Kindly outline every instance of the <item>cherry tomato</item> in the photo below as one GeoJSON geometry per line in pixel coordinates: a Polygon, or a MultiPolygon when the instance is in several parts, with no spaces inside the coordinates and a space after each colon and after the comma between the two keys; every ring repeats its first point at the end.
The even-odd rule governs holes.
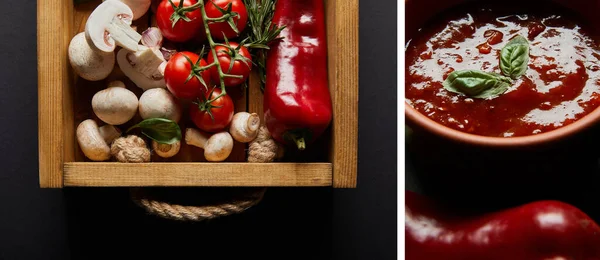
{"type": "MultiPolygon", "coordinates": [[[[229,42],[230,49],[221,45],[214,47],[217,54],[217,58],[222,71],[227,74],[236,75],[240,75],[244,78],[240,78],[224,77],[224,83],[226,87],[235,86],[239,85],[246,81],[250,73],[252,67],[251,56],[247,48],[243,46],[239,46],[239,44],[234,42],[229,42]],[[233,59],[233,66],[229,72],[229,69],[233,59]]],[[[213,81],[219,86],[219,75],[217,67],[211,67],[210,71],[213,81]]],[[[208,64],[212,64],[214,60],[212,53],[209,53],[207,59],[208,64]]]]}
{"type": "MultiPolygon", "coordinates": [[[[185,12],[185,16],[191,20],[186,22],[183,18],[176,21],[174,28],[172,22],[170,19],[174,11],[173,7],[169,0],[162,0],[157,8],[156,17],[157,24],[163,36],[169,40],[176,42],[185,42],[195,37],[197,33],[203,32],[203,26],[202,15],[200,9],[192,10],[194,11],[185,12]]],[[[184,0],[182,6],[185,7],[198,3],[196,0],[184,0]]],[[[178,7],[180,6],[180,0],[172,0],[173,4],[178,7]]]]}
{"type": "Polygon", "coordinates": [[[192,68],[203,66],[207,66],[207,62],[196,54],[187,51],[177,53],[170,58],[165,67],[164,77],[167,88],[175,97],[182,99],[194,99],[202,96],[206,93],[210,86],[210,71],[208,70],[203,71],[198,74],[204,81],[208,85],[206,86],[202,84],[198,77],[194,76],[187,82],[186,81],[192,72],[192,68]],[[191,60],[194,64],[190,63],[191,60]]]}
{"type": "MultiPolygon", "coordinates": [[[[205,9],[207,17],[212,18],[218,18],[223,16],[223,14],[217,7],[217,6],[227,11],[227,5],[231,3],[231,11],[235,12],[239,15],[235,17],[234,16],[233,21],[239,33],[240,33],[245,29],[248,17],[247,11],[245,6],[242,0],[214,0],[208,1],[206,3],[205,9]]],[[[229,40],[238,36],[227,21],[224,21],[216,23],[209,23],[209,30],[212,37],[222,40],[224,39],[223,32],[229,40]]]]}
{"type": "Polygon", "coordinates": [[[212,92],[205,93],[204,99],[201,99],[198,105],[194,104],[190,105],[190,116],[195,125],[200,129],[207,132],[218,132],[224,130],[231,123],[234,113],[234,106],[231,97],[227,94],[217,99],[208,105],[202,105],[203,101],[217,98],[222,91],[216,86],[212,92]]]}

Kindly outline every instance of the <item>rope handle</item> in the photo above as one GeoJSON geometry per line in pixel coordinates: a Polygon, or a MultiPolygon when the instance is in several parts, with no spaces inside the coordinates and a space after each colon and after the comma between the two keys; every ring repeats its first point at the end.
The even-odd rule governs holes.
{"type": "MultiPolygon", "coordinates": [[[[201,221],[241,213],[258,204],[263,198],[266,191],[266,187],[252,189],[251,192],[246,192],[242,194],[227,195],[231,199],[220,202],[208,203],[202,206],[181,205],[151,198],[146,190],[140,187],[130,188],[131,199],[139,206],[149,213],[167,219],[183,221],[201,221]]],[[[280,158],[283,154],[283,149],[272,138],[264,125],[259,128],[258,136],[250,143],[250,151],[248,155],[248,161],[255,162],[271,162],[280,158]]]]}
{"type": "Polygon", "coordinates": [[[264,196],[267,188],[260,188],[245,195],[233,198],[228,201],[218,203],[199,206],[180,205],[153,199],[141,188],[130,188],[131,199],[148,213],[157,216],[168,219],[180,221],[195,221],[197,222],[226,216],[234,214],[238,214],[243,212],[260,202],[264,196]]]}

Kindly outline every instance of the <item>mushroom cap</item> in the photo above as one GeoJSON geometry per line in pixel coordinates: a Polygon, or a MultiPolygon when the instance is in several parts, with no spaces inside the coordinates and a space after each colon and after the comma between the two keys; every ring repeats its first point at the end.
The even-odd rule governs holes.
{"type": "Polygon", "coordinates": [[[112,51],[111,53],[97,51],[90,46],[85,37],[85,33],[81,32],[74,36],[70,42],[68,50],[68,53],[70,64],[76,74],[85,79],[91,81],[98,81],[104,79],[109,76],[113,69],[115,64],[115,55],[112,51]]]}
{"type": "Polygon", "coordinates": [[[110,149],[98,129],[99,129],[97,124],[93,119],[88,119],[81,122],[78,126],[76,130],[76,134],[79,146],[84,154],[87,158],[93,161],[104,161],[110,159],[110,149]]]}
{"type": "Polygon", "coordinates": [[[116,46],[115,40],[110,37],[107,31],[107,27],[112,21],[116,17],[121,20],[127,25],[131,25],[133,17],[133,13],[130,7],[123,2],[116,0],[107,0],[96,7],[93,12],[89,16],[85,28],[85,35],[89,41],[91,41],[98,50],[105,52],[112,52],[115,50],[116,46]]]}
{"type": "Polygon", "coordinates": [[[232,151],[233,145],[233,139],[228,132],[218,132],[220,133],[213,134],[208,140],[204,147],[204,154],[207,161],[223,161],[228,158],[232,151]]]}
{"type": "Polygon", "coordinates": [[[177,122],[180,120],[182,111],[181,107],[177,100],[170,92],[165,89],[161,88],[153,88],[145,91],[141,96],[139,100],[139,111],[140,115],[143,119],[154,118],[165,118],[177,122]]]}
{"type": "MultiPolygon", "coordinates": [[[[132,11],[133,13],[133,19],[131,20],[136,20],[143,16],[149,9],[151,5],[152,0],[119,0],[122,2],[128,5],[132,11]]],[[[102,0],[105,1],[107,0],[102,0]]]]}
{"type": "Polygon", "coordinates": [[[95,94],[92,99],[92,108],[97,117],[106,123],[112,125],[120,125],[126,123],[134,117],[138,109],[138,100],[136,95],[128,89],[120,87],[111,87],[100,91],[95,94]]]}
{"type": "Polygon", "coordinates": [[[257,113],[239,112],[233,116],[229,129],[231,136],[237,141],[243,143],[247,143],[255,139],[258,134],[258,130],[260,126],[260,118],[257,113]]]}

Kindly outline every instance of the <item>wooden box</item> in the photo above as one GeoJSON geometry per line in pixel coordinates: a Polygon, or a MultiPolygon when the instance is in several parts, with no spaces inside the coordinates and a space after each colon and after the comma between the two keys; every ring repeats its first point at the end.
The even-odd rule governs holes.
{"type": "MultiPolygon", "coordinates": [[[[226,162],[210,163],[203,161],[201,151],[183,144],[179,155],[171,160],[154,160],[150,163],[132,164],[113,162],[92,162],[87,160],[80,151],[75,135],[76,126],[82,121],[93,116],[90,105],[92,94],[106,86],[106,81],[89,82],[77,77],[70,67],[67,52],[69,43],[73,36],[84,29],[86,19],[101,0],[74,5],[73,0],[37,0],[38,81],[39,181],[42,188],[57,188],[73,186],[137,187],[161,186],[262,187],[285,186],[331,186],[335,188],[356,188],[357,165],[358,121],[358,0],[326,0],[329,84],[334,110],[333,119],[330,129],[311,150],[306,150],[302,160],[267,163],[245,163],[247,145],[235,143],[234,151],[226,162]]],[[[256,77],[252,75],[248,89],[231,94],[237,111],[248,111],[262,114],[262,95],[256,84],[256,77]]],[[[124,81],[132,91],[136,88],[119,75],[110,75],[124,81]]],[[[140,28],[149,24],[139,24],[141,18],[133,23],[140,28]]],[[[139,88],[135,94],[142,94],[139,88]]]]}

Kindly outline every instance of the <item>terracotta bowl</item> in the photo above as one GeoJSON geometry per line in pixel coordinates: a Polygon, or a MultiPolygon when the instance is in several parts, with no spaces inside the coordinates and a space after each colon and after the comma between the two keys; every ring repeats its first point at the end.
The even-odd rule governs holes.
{"type": "MultiPolygon", "coordinates": [[[[550,143],[576,134],[588,128],[597,123],[600,119],[600,107],[576,121],[566,126],[550,131],[530,136],[516,137],[490,137],[466,133],[442,125],[430,119],[413,108],[405,102],[405,108],[406,124],[415,128],[420,128],[442,137],[450,140],[473,145],[496,147],[516,147],[531,146],[550,143]]],[[[406,13],[405,24],[406,33],[405,36],[406,41],[412,38],[415,32],[432,18],[448,9],[467,2],[473,2],[475,5],[478,2],[487,2],[484,0],[447,0],[443,1],[435,0],[405,0],[406,13]]],[[[600,19],[598,19],[598,10],[600,10],[600,0],[549,0],[541,1],[530,0],[526,1],[522,0],[518,2],[520,6],[529,5],[543,4],[551,1],[564,7],[580,15],[580,19],[585,22],[598,29],[596,33],[600,32],[600,19]]]]}

